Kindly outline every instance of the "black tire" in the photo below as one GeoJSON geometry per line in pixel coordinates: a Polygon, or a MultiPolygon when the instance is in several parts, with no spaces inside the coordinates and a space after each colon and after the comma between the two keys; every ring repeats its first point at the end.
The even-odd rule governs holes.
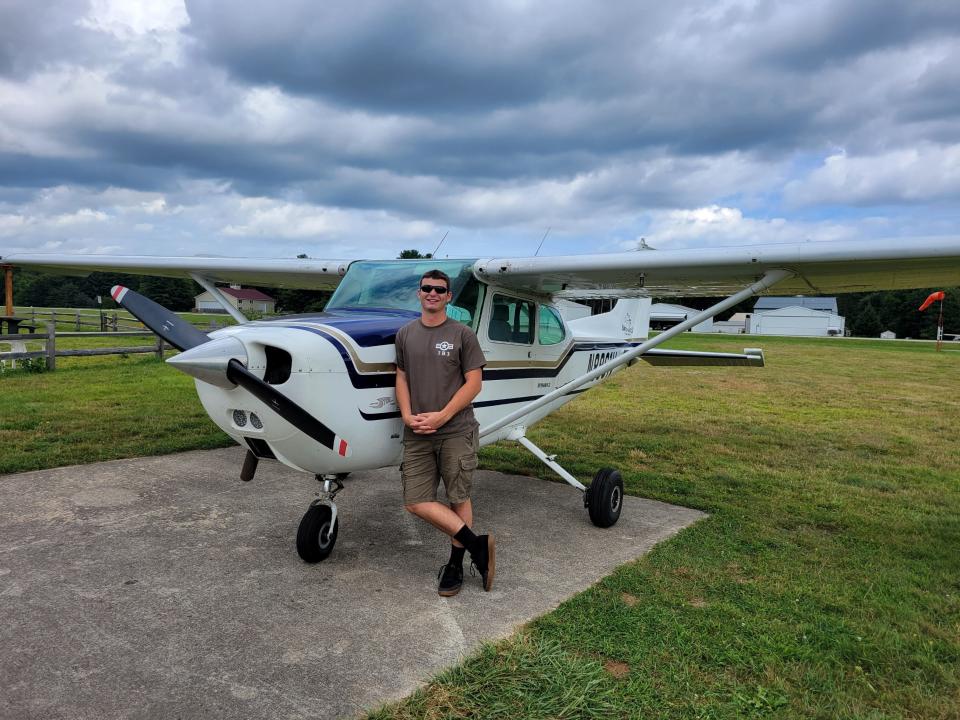
{"type": "Polygon", "coordinates": [[[301,520],[298,530],[296,544],[298,553],[302,560],[308,563],[317,563],[327,558],[331,553],[337,539],[339,520],[336,521],[331,531],[330,524],[332,516],[332,511],[329,505],[316,505],[309,508],[301,520]]]}
{"type": "Polygon", "coordinates": [[[591,484],[587,489],[585,499],[591,521],[594,525],[604,528],[613,526],[619,519],[623,502],[623,483],[621,475],[618,471],[612,468],[602,468],[596,474],[591,484]]]}

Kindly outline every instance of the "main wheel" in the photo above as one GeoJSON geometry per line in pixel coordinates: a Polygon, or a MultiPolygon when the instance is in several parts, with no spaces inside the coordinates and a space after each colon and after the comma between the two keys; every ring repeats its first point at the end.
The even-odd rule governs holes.
{"type": "Polygon", "coordinates": [[[612,468],[602,468],[596,474],[585,494],[585,500],[592,523],[599,527],[610,527],[618,521],[622,509],[623,493],[623,483],[621,475],[618,471],[612,468]]]}
{"type": "Polygon", "coordinates": [[[337,538],[339,521],[334,522],[331,529],[332,509],[327,505],[316,505],[310,507],[302,518],[298,530],[296,543],[298,555],[307,563],[317,563],[327,558],[333,550],[337,538]]]}

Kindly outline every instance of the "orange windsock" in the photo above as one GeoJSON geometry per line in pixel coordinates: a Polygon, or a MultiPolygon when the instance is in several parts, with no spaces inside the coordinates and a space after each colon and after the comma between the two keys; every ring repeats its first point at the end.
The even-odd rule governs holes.
{"type": "Polygon", "coordinates": [[[938,291],[929,295],[920,307],[919,309],[921,312],[925,310],[936,301],[945,299],[945,295],[944,291],[938,291]]]}

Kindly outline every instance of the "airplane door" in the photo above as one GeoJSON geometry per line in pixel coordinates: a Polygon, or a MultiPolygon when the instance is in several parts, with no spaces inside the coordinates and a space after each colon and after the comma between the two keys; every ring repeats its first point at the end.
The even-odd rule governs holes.
{"type": "Polygon", "coordinates": [[[537,310],[537,330],[532,352],[539,375],[532,379],[532,389],[535,395],[543,395],[556,388],[560,377],[561,366],[571,344],[572,340],[558,311],[549,305],[539,304],[537,310]]]}
{"type": "Polygon", "coordinates": [[[524,402],[529,402],[534,395],[536,368],[535,350],[536,320],[536,302],[495,291],[488,293],[487,307],[478,336],[487,361],[484,371],[483,389],[474,406],[482,426],[515,409],[524,402]]]}

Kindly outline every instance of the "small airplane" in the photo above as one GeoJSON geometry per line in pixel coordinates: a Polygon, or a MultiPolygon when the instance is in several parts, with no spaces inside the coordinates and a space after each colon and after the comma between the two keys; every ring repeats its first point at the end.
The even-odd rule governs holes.
{"type": "Polygon", "coordinates": [[[731,248],[490,259],[359,260],[265,259],[18,254],[0,258],[0,263],[68,275],[104,271],[192,278],[211,293],[239,323],[207,334],[141,294],[120,286],[111,289],[114,299],[180,352],[166,361],[194,378],[200,401],[214,423],[247,450],[240,479],[251,480],[261,459],[271,459],[315,476],[323,488],[301,519],[295,544],[305,562],[323,561],[333,550],[339,529],[335,499],[348,473],[400,464],[402,425],[395,395],[394,335],[402,325],[420,316],[416,290],[423,272],[437,267],[451,276],[453,296],[447,314],[475,330],[487,360],[482,391],[473,404],[480,425],[481,445],[515,440],[582,494],[591,521],[600,528],[615,525],[622,510],[623,482],[615,468],[601,468],[586,486],[527,438],[527,428],[623,368],[641,360],[654,365],[764,365],[763,351],[749,348],[741,354],[657,349],[665,341],[755,295],[775,289],[778,294],[817,294],[960,285],[960,237],[907,240],[786,244],[731,248]],[[249,321],[217,289],[215,282],[240,282],[262,286],[336,290],[322,313],[249,321]],[[649,339],[650,297],[722,296],[722,301],[649,339]],[[557,308],[558,299],[618,298],[610,312],[567,321],[557,308]]]}

